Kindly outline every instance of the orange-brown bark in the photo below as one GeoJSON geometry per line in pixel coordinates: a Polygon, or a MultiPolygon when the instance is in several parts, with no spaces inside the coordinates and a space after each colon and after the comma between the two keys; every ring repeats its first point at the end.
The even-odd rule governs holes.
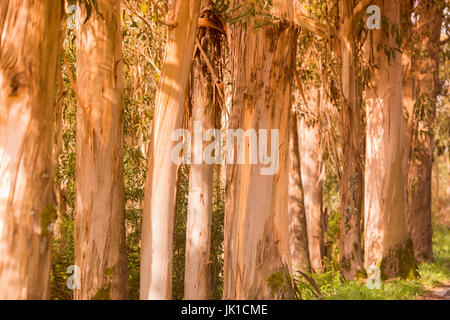
{"type": "Polygon", "coordinates": [[[128,278],[125,233],[124,183],[123,152],[123,124],[124,114],[121,43],[120,0],[98,0],[98,12],[93,12],[88,21],[84,23],[86,11],[82,11],[77,41],[77,96],[78,100],[77,115],[77,137],[76,184],[77,191],[75,225],[75,264],[79,266],[81,271],[81,288],[75,291],[75,299],[126,299],[128,278]]]}
{"type": "Polygon", "coordinates": [[[60,43],[62,14],[62,1],[32,1],[10,0],[0,2],[0,283],[0,299],[44,299],[48,297],[50,266],[50,253],[53,228],[57,213],[55,200],[52,184],[55,173],[55,166],[52,155],[53,137],[53,108],[55,104],[56,80],[56,72],[60,43]]]}

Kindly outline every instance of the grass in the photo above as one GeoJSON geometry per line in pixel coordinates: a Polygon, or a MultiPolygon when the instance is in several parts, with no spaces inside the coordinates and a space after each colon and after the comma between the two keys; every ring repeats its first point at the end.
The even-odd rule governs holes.
{"type": "Polygon", "coordinates": [[[450,282],[450,228],[443,225],[434,225],[433,247],[434,259],[433,263],[424,263],[419,266],[419,271],[421,282],[428,287],[433,287],[440,284],[444,284],[450,282]]]}
{"type": "MultiPolygon", "coordinates": [[[[450,282],[450,229],[442,225],[435,225],[433,239],[434,263],[424,263],[419,266],[419,273],[420,277],[415,281],[399,280],[397,279],[383,282],[381,289],[369,289],[364,281],[349,281],[341,280],[338,267],[335,262],[331,263],[323,274],[312,274],[310,275],[317,283],[321,291],[324,300],[412,300],[422,295],[425,289],[450,282]]],[[[298,288],[304,300],[313,300],[317,299],[316,295],[309,289],[310,285],[304,280],[299,279],[298,288]]]]}

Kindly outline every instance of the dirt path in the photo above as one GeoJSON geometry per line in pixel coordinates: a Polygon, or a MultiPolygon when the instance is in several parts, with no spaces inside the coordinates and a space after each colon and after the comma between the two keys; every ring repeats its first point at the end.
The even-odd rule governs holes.
{"type": "Polygon", "coordinates": [[[448,283],[444,285],[440,285],[434,288],[430,289],[426,289],[421,297],[418,298],[418,300],[450,300],[450,283],[448,283]]]}

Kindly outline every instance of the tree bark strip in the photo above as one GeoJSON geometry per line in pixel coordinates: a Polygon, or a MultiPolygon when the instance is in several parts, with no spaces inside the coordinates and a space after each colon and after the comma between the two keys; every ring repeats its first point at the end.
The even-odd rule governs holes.
{"type": "Polygon", "coordinates": [[[32,1],[11,0],[0,2],[0,283],[0,299],[44,299],[48,297],[50,266],[50,252],[54,222],[57,215],[55,199],[52,185],[55,173],[55,165],[52,157],[53,135],[53,109],[55,105],[56,83],[56,73],[60,43],[63,2],[59,0],[49,1],[32,1]]]}
{"type": "Polygon", "coordinates": [[[361,100],[357,81],[358,63],[356,53],[356,45],[353,33],[355,27],[353,17],[354,6],[351,1],[341,1],[339,7],[341,18],[339,34],[339,40],[341,67],[341,77],[342,103],[340,111],[343,144],[342,172],[340,184],[340,270],[343,277],[348,280],[352,280],[364,274],[361,224],[363,205],[363,163],[362,159],[363,131],[361,124],[361,100]]]}
{"type": "MultiPolygon", "coordinates": [[[[203,300],[208,299],[210,290],[209,285],[210,281],[209,272],[211,237],[211,230],[212,212],[214,163],[206,163],[204,156],[201,164],[191,163],[189,173],[189,192],[186,237],[185,287],[184,298],[188,300],[203,300]]],[[[198,49],[194,56],[191,74],[191,101],[192,107],[191,128],[201,127],[203,134],[210,130],[216,129],[218,102],[215,97],[213,77],[208,70],[206,63],[198,49]]],[[[220,59],[220,47],[217,42],[221,38],[216,30],[201,28],[198,33],[199,42],[213,67],[220,59]]],[[[203,136],[195,137],[191,135],[193,139],[192,149],[193,153],[205,155],[206,148],[212,143],[213,139],[220,139],[219,135],[207,141],[203,141],[203,136]]]]}
{"type": "MultiPolygon", "coordinates": [[[[323,205],[323,183],[321,175],[322,167],[322,159],[320,143],[321,143],[319,123],[315,122],[314,120],[308,117],[300,119],[299,141],[300,139],[300,159],[301,176],[304,193],[304,197],[310,261],[311,267],[314,272],[322,272],[324,267],[322,259],[324,255],[323,205]]],[[[321,96],[320,88],[308,88],[304,94],[308,103],[308,107],[315,117],[319,118],[320,114],[321,96]]]]}
{"type": "MultiPolygon", "coordinates": [[[[365,268],[375,265],[380,267],[382,278],[387,279],[399,276],[403,278],[415,277],[417,265],[414,256],[412,242],[408,234],[406,224],[406,169],[403,157],[405,144],[403,111],[402,106],[402,72],[401,55],[398,51],[388,59],[385,49],[398,47],[394,34],[390,36],[388,40],[382,35],[383,30],[370,30],[369,39],[366,45],[366,51],[370,61],[379,67],[373,71],[372,83],[374,88],[368,92],[367,109],[365,192],[365,268]]],[[[400,19],[400,7],[399,0],[382,0],[376,2],[389,22],[389,35],[393,24],[399,27],[400,19]]]]}
{"type": "MultiPolygon", "coordinates": [[[[270,150],[271,129],[279,129],[278,170],[274,175],[261,175],[262,164],[251,165],[248,160],[242,165],[228,165],[227,176],[225,226],[224,281],[224,299],[254,299],[293,298],[293,292],[290,271],[289,221],[288,212],[289,111],[291,107],[293,73],[297,33],[296,29],[291,22],[293,14],[292,3],[284,1],[274,1],[273,15],[287,19],[274,25],[261,27],[255,30],[254,19],[246,25],[238,24],[230,26],[230,45],[233,87],[232,110],[230,128],[246,130],[250,128],[268,130],[268,150],[270,150]]],[[[238,1],[232,3],[237,6],[238,1]]]]}
{"type": "Polygon", "coordinates": [[[432,223],[431,219],[432,191],[432,173],[434,142],[433,126],[436,115],[437,98],[440,92],[439,66],[440,62],[440,40],[442,21],[442,9],[439,4],[432,1],[420,1],[417,8],[418,13],[420,17],[416,27],[416,34],[418,38],[419,56],[417,63],[413,62],[418,71],[412,73],[415,86],[415,105],[411,111],[412,124],[408,184],[408,203],[407,218],[408,228],[413,242],[415,256],[418,261],[432,261],[433,257],[432,244],[432,223]]]}
{"type": "Polygon", "coordinates": [[[77,134],[76,184],[77,191],[75,225],[75,264],[81,268],[81,288],[75,291],[75,299],[96,299],[100,300],[113,299],[126,299],[128,276],[125,231],[123,137],[123,124],[124,116],[120,13],[120,0],[98,0],[98,12],[94,12],[85,24],[86,8],[82,9],[79,23],[80,27],[77,39],[77,79],[78,83],[77,134]]]}
{"type": "Polygon", "coordinates": [[[185,103],[185,90],[190,72],[201,0],[173,0],[171,4],[170,11],[168,40],[163,70],[160,80],[156,99],[151,142],[148,156],[147,175],[144,200],[144,207],[142,227],[142,233],[140,295],[141,299],[170,299],[172,295],[172,249],[174,224],[177,164],[172,162],[172,149],[177,143],[171,140],[171,135],[174,130],[182,128],[185,103]]]}

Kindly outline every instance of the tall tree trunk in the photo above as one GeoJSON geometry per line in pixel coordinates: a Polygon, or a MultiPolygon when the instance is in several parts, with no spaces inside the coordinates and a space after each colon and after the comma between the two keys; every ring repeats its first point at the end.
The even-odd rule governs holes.
{"type": "Polygon", "coordinates": [[[306,272],[310,272],[310,267],[308,243],[306,216],[304,201],[303,188],[301,178],[299,147],[297,114],[291,111],[289,122],[289,200],[288,204],[289,218],[290,248],[292,259],[292,271],[294,276],[298,276],[298,271],[306,272]]]}
{"type": "MultiPolygon", "coordinates": [[[[184,298],[188,300],[195,300],[208,299],[209,291],[209,270],[211,238],[211,231],[214,163],[207,163],[202,156],[202,163],[194,163],[190,165],[188,210],[186,236],[186,252],[184,298]]],[[[206,57],[202,57],[200,49],[195,52],[191,74],[191,86],[192,122],[191,129],[201,129],[203,134],[216,127],[218,105],[215,99],[215,89],[213,80],[215,76],[210,74],[205,58],[207,58],[211,66],[216,66],[220,55],[220,48],[218,44],[217,31],[203,28],[198,31],[199,42],[206,57]]],[[[192,149],[194,156],[204,155],[207,147],[215,139],[221,139],[218,135],[205,142],[203,135],[196,136],[194,130],[192,149]]]]}
{"type": "Polygon", "coordinates": [[[120,14],[120,0],[98,0],[98,13],[94,12],[86,23],[82,23],[86,17],[86,9],[82,8],[79,33],[77,39],[77,77],[78,85],[76,182],[77,195],[75,223],[75,264],[81,268],[81,289],[75,291],[75,299],[127,299],[127,281],[128,277],[125,232],[123,146],[123,122],[124,114],[120,14]]]}
{"type": "MultiPolygon", "coordinates": [[[[369,90],[367,102],[366,157],[365,186],[365,269],[372,265],[379,266],[384,279],[400,276],[404,278],[416,276],[417,272],[417,264],[414,256],[412,242],[408,234],[406,226],[406,170],[403,155],[405,145],[403,112],[402,107],[402,73],[401,54],[397,52],[388,56],[387,51],[399,47],[395,35],[390,35],[388,41],[383,34],[384,30],[371,30],[367,44],[366,50],[371,62],[378,66],[374,69],[372,82],[374,86],[373,90],[369,90]]],[[[389,22],[388,34],[395,24],[399,29],[400,17],[400,5],[398,0],[381,0],[376,2],[389,22]]]]}
{"type": "Polygon", "coordinates": [[[407,171],[408,180],[407,181],[408,194],[407,203],[407,211],[409,211],[409,205],[411,200],[409,192],[410,188],[409,183],[410,179],[409,176],[411,172],[410,167],[410,163],[412,152],[413,133],[414,127],[414,115],[413,117],[414,110],[416,91],[416,84],[414,80],[412,69],[412,60],[409,54],[408,49],[404,49],[404,53],[402,57],[403,73],[403,106],[405,117],[405,144],[404,161],[407,171]]]}
{"type": "Polygon", "coordinates": [[[415,257],[420,261],[432,261],[433,257],[432,246],[432,225],[431,221],[432,189],[432,172],[434,141],[433,125],[436,114],[437,98],[440,92],[439,68],[440,58],[440,40],[442,21],[442,8],[433,1],[419,1],[417,9],[419,17],[416,34],[418,38],[419,48],[419,61],[415,63],[417,70],[417,87],[415,107],[411,115],[413,119],[414,129],[412,133],[412,141],[409,166],[408,201],[407,219],[409,231],[413,241],[415,257]]]}
{"type": "MultiPolygon", "coordinates": [[[[301,161],[300,161],[302,185],[303,185],[307,227],[310,261],[311,267],[314,272],[323,272],[324,241],[323,218],[323,195],[321,171],[322,167],[320,140],[320,130],[319,123],[313,119],[307,117],[300,120],[300,149],[301,161]]],[[[310,88],[305,93],[308,106],[314,117],[318,118],[320,114],[321,94],[320,89],[314,88],[310,88]]]]}
{"type": "Polygon", "coordinates": [[[144,205],[142,232],[140,295],[141,299],[170,299],[172,295],[172,249],[176,195],[177,164],[171,161],[173,148],[177,142],[171,140],[171,136],[174,130],[182,128],[185,103],[185,90],[190,72],[201,0],[173,0],[171,4],[170,11],[168,40],[164,65],[157,93],[153,124],[151,145],[149,150],[144,205]]]}
{"type": "Polygon", "coordinates": [[[355,26],[353,15],[354,7],[350,1],[341,1],[339,8],[341,19],[339,34],[339,40],[341,67],[342,105],[340,110],[343,144],[343,153],[342,172],[340,184],[340,271],[343,277],[348,280],[354,280],[359,274],[364,274],[363,257],[363,251],[361,243],[361,221],[363,206],[363,163],[362,159],[363,131],[361,127],[361,103],[358,85],[356,77],[358,70],[358,63],[356,53],[356,44],[353,34],[355,26]]]}
{"type": "MultiPolygon", "coordinates": [[[[289,111],[291,107],[291,85],[293,78],[297,32],[291,24],[285,21],[255,29],[255,17],[247,24],[235,24],[230,27],[230,48],[232,65],[233,91],[233,107],[230,128],[246,130],[251,128],[268,130],[268,151],[273,146],[271,129],[279,130],[279,148],[272,151],[271,157],[278,158],[279,169],[272,175],[262,175],[261,170],[266,165],[249,163],[247,150],[246,163],[242,165],[233,164],[228,166],[226,196],[224,275],[224,299],[293,298],[293,291],[290,273],[289,219],[288,212],[289,111]]],[[[292,20],[293,10],[291,2],[278,0],[273,3],[272,14],[292,20]]],[[[227,150],[233,141],[227,140],[227,150]]],[[[234,1],[232,5],[238,5],[240,1],[234,1]]]]}
{"type": "Polygon", "coordinates": [[[0,240],[0,299],[44,299],[48,297],[50,266],[50,252],[53,228],[57,213],[52,185],[56,168],[52,158],[53,134],[53,110],[55,103],[56,81],[56,70],[58,59],[63,11],[62,1],[32,1],[11,0],[0,2],[0,240]]]}

